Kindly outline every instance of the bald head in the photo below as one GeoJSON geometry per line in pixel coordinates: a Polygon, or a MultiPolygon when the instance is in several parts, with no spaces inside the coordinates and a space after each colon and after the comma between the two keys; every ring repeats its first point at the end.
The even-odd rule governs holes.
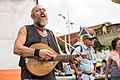
{"type": "Polygon", "coordinates": [[[48,21],[48,16],[46,12],[46,9],[41,5],[37,5],[34,7],[33,8],[31,12],[31,17],[34,21],[34,25],[35,23],[38,27],[42,27],[47,25],[48,21]]]}
{"type": "Polygon", "coordinates": [[[37,5],[34,7],[33,8],[31,12],[31,14],[35,14],[33,13],[40,8],[41,9],[46,9],[41,5],[37,5]]]}

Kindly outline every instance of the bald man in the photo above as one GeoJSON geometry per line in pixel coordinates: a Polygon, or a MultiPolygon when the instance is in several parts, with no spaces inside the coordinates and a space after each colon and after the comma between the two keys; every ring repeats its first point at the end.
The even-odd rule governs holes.
{"type": "MultiPolygon", "coordinates": [[[[20,55],[20,58],[19,65],[21,68],[21,80],[29,79],[42,80],[56,80],[55,75],[53,69],[51,72],[44,76],[37,76],[33,74],[31,74],[31,72],[27,69],[25,61],[25,57],[33,56],[34,57],[39,57],[45,60],[48,60],[52,58],[53,57],[53,53],[47,49],[36,49],[30,48],[30,46],[36,43],[43,43],[47,45],[53,49],[53,50],[59,54],[63,55],[64,54],[61,50],[59,46],[56,38],[51,30],[45,28],[46,24],[47,26],[48,20],[48,16],[46,12],[46,9],[41,5],[37,5],[32,9],[31,14],[31,18],[33,19],[34,23],[31,25],[25,25],[20,29],[17,37],[14,44],[14,54],[20,55]]],[[[81,61],[81,56],[77,57],[73,62],[77,63],[81,61]]],[[[57,66],[55,68],[62,70],[62,64],[60,61],[57,66]]]]}

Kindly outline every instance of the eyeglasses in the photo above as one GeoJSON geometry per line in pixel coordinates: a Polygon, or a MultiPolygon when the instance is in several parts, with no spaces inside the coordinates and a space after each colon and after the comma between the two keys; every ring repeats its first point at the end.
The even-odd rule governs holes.
{"type": "Polygon", "coordinates": [[[90,40],[95,40],[92,38],[87,38],[90,40]]]}

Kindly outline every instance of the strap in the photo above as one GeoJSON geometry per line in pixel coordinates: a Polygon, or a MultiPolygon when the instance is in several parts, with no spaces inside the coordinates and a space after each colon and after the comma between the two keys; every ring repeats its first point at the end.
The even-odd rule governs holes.
{"type": "MultiPolygon", "coordinates": [[[[80,46],[81,50],[80,48],[80,52],[84,51],[82,50],[82,46],[81,45],[77,45],[73,47],[76,48],[79,46],[80,46]]],[[[73,53],[75,49],[74,48],[71,52],[71,55],[73,53]]]]}
{"type": "Polygon", "coordinates": [[[80,45],[79,45],[81,48],[80,52],[84,51],[82,50],[82,46],[80,45]]]}

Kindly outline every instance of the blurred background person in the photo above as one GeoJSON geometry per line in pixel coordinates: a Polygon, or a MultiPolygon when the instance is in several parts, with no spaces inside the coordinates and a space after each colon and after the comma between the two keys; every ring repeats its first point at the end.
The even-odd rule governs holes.
{"type": "Polygon", "coordinates": [[[104,59],[102,60],[101,73],[99,74],[103,74],[101,75],[105,74],[107,65],[107,61],[104,59]]]}
{"type": "Polygon", "coordinates": [[[111,53],[108,59],[108,64],[106,70],[105,76],[106,80],[108,79],[108,74],[110,70],[111,67],[111,80],[120,80],[120,38],[118,37],[113,39],[111,44],[113,49],[111,52],[111,53]]]}

